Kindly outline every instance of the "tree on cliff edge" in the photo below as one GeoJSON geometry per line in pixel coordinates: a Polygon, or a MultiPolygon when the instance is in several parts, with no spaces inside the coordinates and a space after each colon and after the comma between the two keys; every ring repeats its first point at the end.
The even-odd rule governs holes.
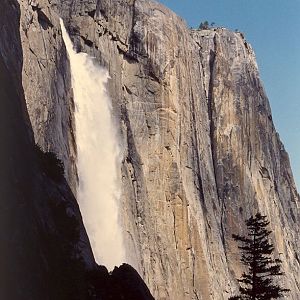
{"type": "Polygon", "coordinates": [[[240,284],[240,295],[229,298],[231,300],[262,300],[277,299],[283,296],[283,294],[290,291],[275,284],[272,278],[283,275],[281,268],[282,261],[279,259],[273,259],[272,255],[274,251],[274,247],[272,243],[270,243],[269,238],[271,231],[267,230],[268,222],[266,217],[258,213],[253,218],[253,216],[246,220],[246,225],[248,229],[248,236],[233,235],[233,237],[239,244],[238,248],[242,251],[241,260],[242,264],[245,265],[248,271],[247,273],[243,273],[242,278],[237,280],[240,284]]]}

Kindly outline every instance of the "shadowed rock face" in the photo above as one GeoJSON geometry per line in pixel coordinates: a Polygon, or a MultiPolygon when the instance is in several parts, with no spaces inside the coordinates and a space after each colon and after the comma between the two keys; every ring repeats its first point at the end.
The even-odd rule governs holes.
{"type": "MultiPolygon", "coordinates": [[[[187,300],[206,299],[227,299],[236,289],[234,278],[242,271],[238,262],[238,250],[230,238],[232,233],[243,232],[243,220],[258,210],[269,216],[277,250],[282,255],[286,277],[282,280],[287,288],[291,288],[290,299],[297,299],[299,292],[299,235],[299,197],[296,190],[287,154],[274,128],[268,101],[260,81],[253,51],[242,35],[224,29],[189,31],[183,21],[173,13],[155,2],[146,0],[126,1],[91,0],[73,1],[19,0],[21,17],[19,34],[21,38],[23,55],[19,44],[13,49],[18,49],[17,57],[24,61],[22,71],[22,83],[35,140],[46,150],[54,151],[65,162],[68,184],[76,192],[75,141],[73,123],[73,106],[69,67],[59,25],[59,16],[63,17],[69,32],[78,49],[93,55],[110,73],[109,90],[125,153],[122,169],[122,216],[130,263],[135,266],[157,299],[187,300]]],[[[6,67],[20,77],[20,63],[12,61],[6,67]]],[[[6,41],[0,45],[3,58],[9,54],[9,48],[6,41]]]]}
{"type": "MultiPolygon", "coordinates": [[[[0,278],[0,299],[60,299],[59,295],[67,295],[68,292],[58,291],[58,280],[64,280],[62,274],[69,275],[73,273],[76,278],[82,274],[75,264],[68,266],[74,253],[74,245],[86,244],[82,249],[82,256],[86,254],[86,261],[84,265],[91,267],[95,264],[81,220],[80,213],[76,201],[63,177],[57,183],[48,178],[43,168],[39,165],[34,144],[33,136],[26,108],[21,79],[23,58],[19,27],[20,10],[17,1],[2,1],[0,5],[1,30],[0,37],[1,50],[0,55],[0,137],[1,141],[0,170],[0,192],[1,198],[0,223],[0,263],[1,267],[0,278]],[[71,216],[76,216],[76,220],[66,213],[67,208],[71,216]]],[[[73,289],[76,294],[80,289],[79,285],[78,288],[73,289]]]]}
{"type": "Polygon", "coordinates": [[[70,289],[76,279],[80,282],[84,277],[84,270],[96,267],[87,236],[84,229],[77,203],[66,181],[62,176],[53,180],[45,167],[40,164],[39,151],[35,146],[26,107],[21,79],[23,60],[19,26],[20,10],[18,1],[1,1],[0,8],[1,25],[0,42],[1,47],[0,58],[0,120],[1,158],[0,185],[1,204],[0,217],[0,263],[1,267],[0,278],[0,298],[13,300],[22,299],[59,299],[74,298],[85,293],[85,287],[83,282],[70,289]]]}

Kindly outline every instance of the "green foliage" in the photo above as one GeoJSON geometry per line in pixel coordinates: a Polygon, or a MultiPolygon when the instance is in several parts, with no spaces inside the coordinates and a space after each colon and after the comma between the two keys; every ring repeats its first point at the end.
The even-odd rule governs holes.
{"type": "Polygon", "coordinates": [[[38,160],[39,164],[44,172],[53,180],[57,182],[60,182],[64,177],[64,167],[63,162],[59,159],[55,153],[51,152],[45,152],[37,145],[35,145],[35,150],[38,160]]]}
{"type": "Polygon", "coordinates": [[[282,276],[281,265],[282,261],[279,259],[273,259],[272,255],[274,251],[274,246],[269,240],[269,235],[272,233],[267,228],[269,224],[266,217],[258,213],[253,218],[253,216],[246,220],[246,225],[248,229],[248,235],[246,236],[233,235],[233,237],[239,244],[238,248],[242,251],[241,260],[242,264],[248,269],[247,273],[243,272],[241,279],[238,279],[240,286],[239,290],[241,294],[228,299],[233,300],[239,300],[237,299],[246,300],[262,300],[277,299],[282,297],[284,293],[290,291],[277,285],[273,281],[273,276],[282,276]]]}

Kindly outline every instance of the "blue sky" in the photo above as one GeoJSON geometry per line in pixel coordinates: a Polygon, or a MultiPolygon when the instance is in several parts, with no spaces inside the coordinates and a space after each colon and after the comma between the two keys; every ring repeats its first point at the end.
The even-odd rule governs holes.
{"type": "Polygon", "coordinates": [[[159,0],[164,4],[186,20],[189,26],[198,27],[201,21],[215,22],[217,26],[223,26],[233,30],[237,29],[245,34],[246,38],[254,48],[260,71],[261,78],[263,82],[272,107],[273,118],[277,130],[289,154],[296,183],[299,191],[300,187],[300,67],[300,0],[208,0],[204,1],[198,0],[159,0]]]}

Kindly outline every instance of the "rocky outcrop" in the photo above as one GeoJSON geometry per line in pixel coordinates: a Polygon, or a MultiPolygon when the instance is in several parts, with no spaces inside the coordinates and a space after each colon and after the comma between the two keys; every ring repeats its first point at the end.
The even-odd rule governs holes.
{"type": "MultiPolygon", "coordinates": [[[[99,267],[96,271],[89,273],[89,281],[93,284],[94,288],[93,292],[101,298],[100,299],[104,299],[117,300],[121,299],[140,300],[154,300],[154,299],[139,274],[129,264],[123,264],[119,267],[115,267],[113,271],[109,273],[105,267],[99,267]]],[[[93,297],[89,299],[99,299],[99,298],[93,297]]]]}
{"type": "MultiPolygon", "coordinates": [[[[258,210],[269,216],[278,253],[282,253],[286,274],[285,285],[292,290],[288,299],[296,299],[299,292],[299,227],[299,200],[287,155],[273,125],[269,104],[261,83],[252,49],[240,33],[233,33],[225,29],[190,31],[179,17],[155,1],[137,0],[114,1],[102,0],[68,1],[19,0],[21,12],[20,31],[23,52],[16,55],[24,60],[22,71],[22,84],[35,139],[44,149],[54,151],[65,163],[68,183],[76,191],[75,140],[73,124],[73,106],[69,67],[59,25],[59,17],[62,17],[77,48],[94,56],[110,72],[109,90],[125,153],[122,169],[122,211],[124,231],[128,249],[128,261],[136,267],[156,299],[188,300],[195,299],[227,299],[236,289],[234,278],[241,272],[236,245],[231,241],[231,234],[243,230],[243,220],[258,210]]],[[[17,67],[12,63],[7,67],[18,76],[17,67]]],[[[9,49],[1,45],[1,53],[8,53],[9,49]]]]}

